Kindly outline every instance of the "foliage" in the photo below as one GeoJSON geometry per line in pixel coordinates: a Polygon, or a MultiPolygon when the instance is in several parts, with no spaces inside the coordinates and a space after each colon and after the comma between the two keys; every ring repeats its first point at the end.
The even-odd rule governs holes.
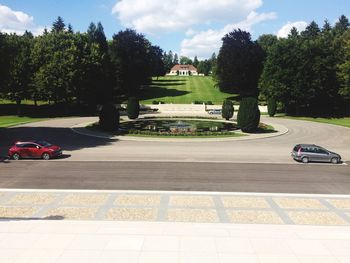
{"type": "Polygon", "coordinates": [[[222,107],[222,117],[227,120],[228,120],[233,117],[234,112],[234,108],[233,103],[231,100],[225,99],[227,100],[224,100],[222,107]]]}
{"type": "Polygon", "coordinates": [[[252,41],[250,33],[237,29],[225,35],[222,46],[220,49],[219,54],[217,59],[216,78],[219,87],[221,91],[240,94],[242,97],[249,96],[258,97],[258,82],[262,69],[263,63],[263,51],[257,43],[252,41]]]}
{"type": "Polygon", "coordinates": [[[101,110],[99,114],[99,124],[101,128],[102,129],[106,131],[115,131],[119,129],[119,126],[120,116],[119,112],[113,104],[109,103],[103,105],[101,110]]]}
{"type": "Polygon", "coordinates": [[[267,103],[268,109],[268,113],[270,117],[273,117],[276,113],[277,107],[277,103],[275,99],[273,98],[269,98],[268,101],[268,105],[267,103]]]}
{"type": "Polygon", "coordinates": [[[237,124],[243,132],[251,133],[256,131],[259,125],[260,119],[260,112],[258,106],[258,102],[256,98],[252,97],[245,97],[241,101],[238,113],[237,120],[237,124]]]}
{"type": "Polygon", "coordinates": [[[134,97],[130,97],[128,100],[127,109],[127,114],[129,119],[134,119],[138,118],[140,109],[139,101],[138,98],[134,97]]]}

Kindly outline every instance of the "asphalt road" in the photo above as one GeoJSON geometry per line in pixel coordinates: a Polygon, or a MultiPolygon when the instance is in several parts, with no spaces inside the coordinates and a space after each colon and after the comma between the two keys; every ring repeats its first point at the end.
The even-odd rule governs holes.
{"type": "Polygon", "coordinates": [[[279,124],[288,128],[289,132],[283,136],[261,139],[242,141],[210,142],[174,142],[122,141],[84,136],[75,133],[69,128],[77,124],[96,121],[96,118],[78,118],[58,119],[28,124],[8,129],[0,129],[0,155],[6,155],[8,149],[16,140],[31,140],[35,139],[46,140],[54,144],[60,145],[69,157],[61,161],[140,161],[215,162],[221,161],[235,163],[275,163],[296,164],[290,157],[290,153],[295,144],[302,143],[313,143],[318,144],[340,154],[346,162],[350,160],[350,129],[338,126],[317,123],[276,118],[268,118],[263,116],[262,121],[279,124]]]}
{"type": "Polygon", "coordinates": [[[9,161],[1,164],[0,177],[0,188],[49,189],[135,190],[200,191],[249,192],[288,193],[337,194],[350,194],[350,166],[346,165],[298,164],[240,164],[224,163],[142,162],[84,162],[62,161],[58,162],[52,161],[9,161]]]}

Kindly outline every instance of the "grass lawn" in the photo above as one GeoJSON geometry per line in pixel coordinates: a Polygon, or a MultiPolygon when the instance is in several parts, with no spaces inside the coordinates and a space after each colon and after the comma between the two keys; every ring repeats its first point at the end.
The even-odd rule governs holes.
{"type": "Polygon", "coordinates": [[[340,118],[320,118],[304,117],[300,117],[282,116],[278,116],[277,114],[277,117],[282,117],[291,119],[302,120],[317,122],[321,123],[332,124],[346,127],[350,128],[350,117],[340,118]]]}
{"type": "Polygon", "coordinates": [[[190,104],[196,101],[206,102],[210,101],[215,104],[222,104],[224,99],[229,98],[234,99],[235,95],[220,92],[218,88],[214,87],[214,83],[212,77],[196,76],[181,77],[179,76],[165,76],[158,79],[154,78],[151,85],[142,90],[140,98],[142,104],[152,104],[153,101],[160,101],[165,103],[182,104],[190,104]]]}
{"type": "Polygon", "coordinates": [[[0,116],[0,128],[2,128],[14,126],[19,124],[23,124],[33,122],[45,120],[47,119],[41,118],[33,118],[27,117],[9,116],[0,116]]]}

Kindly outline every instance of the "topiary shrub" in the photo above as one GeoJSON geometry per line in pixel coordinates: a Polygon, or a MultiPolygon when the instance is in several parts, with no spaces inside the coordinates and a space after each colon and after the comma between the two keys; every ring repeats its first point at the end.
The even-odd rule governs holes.
{"type": "Polygon", "coordinates": [[[275,99],[274,98],[270,98],[269,100],[268,98],[268,113],[270,117],[273,117],[276,113],[277,107],[277,103],[275,99]]]}
{"type": "Polygon", "coordinates": [[[246,97],[241,100],[239,111],[238,110],[237,123],[238,127],[244,132],[250,133],[256,131],[258,127],[260,120],[260,112],[258,106],[258,101],[256,98],[252,97],[246,97]]]}
{"type": "Polygon", "coordinates": [[[231,100],[226,100],[228,99],[224,100],[222,107],[222,117],[227,120],[228,120],[233,117],[234,112],[234,108],[233,103],[231,100]]]}
{"type": "Polygon", "coordinates": [[[138,98],[134,97],[130,97],[128,100],[127,109],[127,114],[129,119],[134,119],[138,118],[140,110],[140,107],[138,98]]]}
{"type": "Polygon", "coordinates": [[[119,129],[119,125],[120,117],[119,111],[116,108],[112,103],[104,104],[99,114],[99,124],[101,129],[107,131],[115,131],[119,129]]]}

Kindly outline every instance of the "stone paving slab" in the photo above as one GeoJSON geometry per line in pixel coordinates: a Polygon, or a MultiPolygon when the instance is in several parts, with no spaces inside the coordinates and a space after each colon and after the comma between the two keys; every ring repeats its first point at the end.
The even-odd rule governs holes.
{"type": "Polygon", "coordinates": [[[68,220],[134,221],[184,222],[254,224],[299,225],[344,226],[350,226],[350,196],[334,196],[271,194],[217,193],[187,192],[125,191],[101,191],[37,190],[0,190],[0,220],[17,219],[45,219],[68,220]]]}

